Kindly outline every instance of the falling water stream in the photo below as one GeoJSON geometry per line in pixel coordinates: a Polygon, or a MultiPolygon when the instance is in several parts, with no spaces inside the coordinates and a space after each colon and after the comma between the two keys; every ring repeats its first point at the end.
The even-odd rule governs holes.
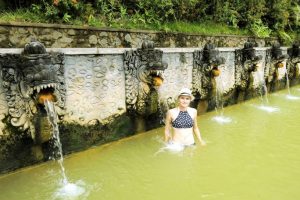
{"type": "Polygon", "coordinates": [[[60,168],[62,179],[60,186],[56,192],[55,195],[56,198],[67,198],[80,196],[84,192],[84,188],[77,185],[69,182],[65,171],[63,153],[62,149],[62,145],[60,139],[57,113],[56,113],[54,105],[52,101],[45,100],[44,104],[47,112],[48,119],[52,126],[53,137],[55,146],[59,152],[55,152],[55,155],[58,155],[57,161],[58,161],[60,168]]]}
{"type": "Polygon", "coordinates": [[[59,129],[58,124],[58,117],[54,109],[54,105],[52,101],[50,101],[46,100],[44,104],[47,112],[48,119],[52,126],[52,130],[54,141],[55,139],[55,147],[57,147],[58,151],[59,152],[56,152],[59,158],[57,160],[59,164],[61,169],[62,178],[63,183],[67,185],[68,181],[63,164],[63,156],[62,145],[60,141],[59,129]]]}
{"type": "Polygon", "coordinates": [[[268,91],[265,78],[264,75],[264,71],[258,71],[257,74],[258,80],[260,87],[259,93],[262,103],[263,104],[267,104],[269,103],[268,96],[268,91]]]}
{"type": "Polygon", "coordinates": [[[300,97],[298,96],[293,95],[291,94],[290,85],[289,78],[288,74],[289,76],[288,69],[285,74],[286,74],[286,87],[288,91],[288,93],[286,97],[287,99],[294,100],[300,99],[300,97]]]}
{"type": "Polygon", "coordinates": [[[253,106],[261,110],[272,113],[274,112],[278,112],[280,109],[276,106],[270,106],[269,103],[268,95],[268,91],[265,78],[264,75],[264,71],[260,71],[256,72],[258,73],[256,77],[258,78],[258,80],[260,87],[259,93],[261,101],[261,104],[259,105],[255,105],[253,106]]]}
{"type": "MultiPolygon", "coordinates": [[[[224,108],[228,117],[232,118],[232,123],[224,124],[216,123],[210,119],[215,116],[215,112],[206,113],[198,117],[198,123],[202,136],[207,143],[205,147],[198,145],[188,147],[177,152],[163,151],[157,152],[164,146],[163,139],[164,129],[160,128],[104,145],[96,147],[64,157],[63,165],[66,170],[67,181],[74,184],[72,192],[82,192],[76,195],[70,195],[69,190],[63,190],[61,170],[56,161],[49,161],[45,163],[0,176],[0,200],[55,200],[59,199],[94,200],[104,199],[109,200],[137,199],[150,200],[176,200],[189,199],[212,200],[281,200],[285,199],[292,200],[299,199],[300,175],[300,128],[299,124],[300,112],[300,101],[286,99],[287,90],[269,94],[269,106],[277,106],[281,109],[277,112],[271,113],[256,109],[252,105],[258,104],[262,101],[258,98],[224,108]]],[[[300,95],[299,86],[289,88],[296,95],[300,95]]]]}
{"type": "Polygon", "coordinates": [[[215,79],[217,79],[216,82],[217,83],[216,90],[216,95],[215,93],[216,99],[216,104],[215,109],[217,116],[214,116],[212,119],[212,120],[222,124],[229,123],[233,120],[230,117],[224,116],[224,105],[223,99],[224,85],[224,81],[222,81],[222,76],[220,76],[215,79]],[[218,86],[219,84],[219,88],[218,86]]]}

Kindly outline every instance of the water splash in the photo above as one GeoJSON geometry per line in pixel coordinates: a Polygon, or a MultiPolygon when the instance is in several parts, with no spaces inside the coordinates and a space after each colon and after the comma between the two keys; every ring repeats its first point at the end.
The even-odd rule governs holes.
{"type": "Polygon", "coordinates": [[[277,107],[268,106],[264,105],[261,105],[259,106],[255,105],[253,106],[259,109],[270,113],[278,112],[281,110],[277,107]]]}
{"type": "Polygon", "coordinates": [[[88,194],[85,189],[85,185],[83,181],[77,181],[76,183],[72,183],[62,184],[58,190],[54,193],[53,198],[54,199],[81,199],[84,197],[82,196],[87,196],[88,194]]]}
{"type": "Polygon", "coordinates": [[[212,118],[212,120],[218,122],[220,124],[225,124],[233,122],[231,121],[233,120],[229,117],[226,117],[222,115],[218,116],[216,116],[212,118]]]}
{"type": "Polygon", "coordinates": [[[264,71],[260,71],[259,73],[258,71],[258,76],[261,87],[260,91],[259,92],[261,101],[261,105],[251,105],[258,109],[264,111],[268,112],[269,113],[279,112],[281,110],[277,107],[267,105],[269,104],[268,93],[268,91],[265,78],[264,77],[264,71]]]}
{"type": "Polygon", "coordinates": [[[174,144],[173,142],[168,144],[164,147],[167,151],[168,150],[172,152],[180,152],[184,150],[185,146],[181,144],[175,143],[174,144]]]}
{"type": "Polygon", "coordinates": [[[288,74],[289,74],[289,70],[287,68],[286,75],[286,84],[288,92],[287,96],[286,94],[286,99],[291,100],[299,100],[300,98],[300,97],[292,95],[290,90],[290,86],[288,74]]]}
{"type": "Polygon", "coordinates": [[[185,145],[180,144],[171,142],[169,143],[165,143],[164,147],[161,147],[158,151],[154,153],[155,156],[160,153],[167,151],[169,152],[176,153],[182,152],[185,148],[185,145]]]}
{"type": "Polygon", "coordinates": [[[299,100],[300,98],[299,96],[296,96],[289,94],[287,96],[286,94],[286,99],[293,100],[299,100]]]}

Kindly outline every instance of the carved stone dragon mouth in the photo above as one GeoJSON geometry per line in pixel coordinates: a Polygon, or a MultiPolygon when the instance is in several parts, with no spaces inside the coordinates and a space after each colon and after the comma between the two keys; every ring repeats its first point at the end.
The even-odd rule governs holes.
{"type": "Polygon", "coordinates": [[[148,71],[149,75],[148,76],[150,79],[151,84],[155,86],[160,86],[162,83],[164,79],[164,78],[163,74],[165,69],[167,68],[167,64],[160,62],[156,62],[158,63],[150,63],[148,67],[148,71]]]}
{"type": "Polygon", "coordinates": [[[166,63],[162,62],[162,51],[154,48],[154,43],[150,41],[144,41],[141,48],[136,50],[126,51],[124,55],[125,76],[126,80],[125,82],[126,96],[126,106],[129,113],[137,114],[141,116],[148,116],[153,113],[157,112],[158,103],[157,93],[157,89],[162,83],[164,79],[163,75],[164,71],[167,67],[166,63]]]}
{"type": "Polygon", "coordinates": [[[57,84],[55,83],[50,83],[48,84],[44,84],[38,85],[33,87],[33,91],[36,91],[38,93],[43,90],[51,89],[55,89],[57,88],[57,84]]]}
{"type": "Polygon", "coordinates": [[[201,99],[202,100],[210,98],[213,93],[211,91],[216,88],[216,77],[220,76],[221,72],[220,68],[224,63],[225,65],[225,59],[219,55],[219,50],[215,48],[215,45],[211,43],[207,43],[202,51],[195,51],[193,57],[194,55],[193,77],[193,92],[197,99],[201,99]]]}
{"type": "Polygon", "coordinates": [[[8,102],[10,119],[12,125],[18,127],[23,131],[28,130],[34,140],[35,139],[36,131],[35,121],[40,115],[41,107],[37,104],[43,104],[46,99],[54,102],[55,109],[58,115],[60,116],[64,115],[65,93],[63,70],[63,54],[57,53],[47,54],[44,46],[38,42],[32,42],[24,46],[24,52],[20,55],[4,55],[0,58],[0,62],[2,65],[2,74],[4,83],[4,88],[6,92],[6,98],[8,102]]]}
{"type": "Polygon", "coordinates": [[[139,69],[138,70],[138,79],[143,82],[144,82],[153,86],[160,86],[162,83],[164,79],[164,71],[167,67],[167,64],[166,64],[162,62],[155,62],[144,65],[141,65],[139,69]]]}
{"type": "MultiPolygon", "coordinates": [[[[54,95],[58,89],[59,85],[57,74],[58,69],[55,69],[55,67],[46,64],[42,65],[41,64],[37,64],[37,65],[26,67],[24,68],[22,72],[25,75],[21,78],[24,79],[20,81],[20,90],[24,97],[29,98],[31,98],[35,100],[39,97],[40,93],[51,93],[54,95]]],[[[36,62],[38,61],[32,60],[28,61],[31,62],[36,62]]]]}
{"type": "MultiPolygon", "coordinates": [[[[29,88],[27,92],[26,92],[28,96],[32,97],[34,99],[38,99],[36,98],[40,95],[39,94],[47,93],[51,93],[55,94],[54,93],[57,89],[58,88],[58,84],[56,83],[50,83],[46,84],[40,84],[29,88]]],[[[23,87],[27,87],[28,89],[28,86],[21,86],[21,88],[23,87]]],[[[21,91],[24,91],[24,89],[21,89],[21,91]]]]}
{"type": "Polygon", "coordinates": [[[287,54],[283,54],[279,43],[274,43],[276,44],[273,44],[271,51],[271,55],[272,59],[277,61],[278,62],[283,62],[286,58],[287,60],[288,56],[287,54]]]}

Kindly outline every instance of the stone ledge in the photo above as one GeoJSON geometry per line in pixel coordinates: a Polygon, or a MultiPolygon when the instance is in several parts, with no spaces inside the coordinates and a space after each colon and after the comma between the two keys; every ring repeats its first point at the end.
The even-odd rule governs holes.
{"type": "MultiPolygon", "coordinates": [[[[243,47],[245,42],[249,40],[255,40],[259,47],[264,47],[269,45],[277,39],[273,38],[266,38],[264,39],[251,36],[223,35],[218,35],[212,36],[200,34],[154,31],[104,28],[100,28],[85,26],[61,25],[59,24],[20,23],[16,22],[5,23],[0,21],[0,48],[22,48],[34,38],[44,44],[48,48],[139,48],[144,40],[150,40],[154,42],[155,47],[166,48],[201,48],[208,43],[213,43],[218,47],[243,47]]],[[[173,50],[165,50],[169,52],[173,50]]]]}
{"type": "MultiPolygon", "coordinates": [[[[56,52],[63,53],[67,55],[97,55],[122,54],[126,51],[130,50],[134,50],[137,48],[46,48],[47,52],[56,52]]],[[[192,53],[197,50],[201,50],[204,48],[155,48],[161,50],[165,53],[192,53]]],[[[18,54],[22,52],[24,50],[21,48],[0,48],[0,54],[18,54]]],[[[232,51],[232,52],[240,48],[235,48],[227,47],[229,48],[223,47],[219,48],[215,48],[217,49],[221,52],[228,52],[232,51]]],[[[270,47],[258,47],[254,50],[263,51],[267,49],[270,49],[270,47]]],[[[283,50],[285,50],[289,47],[282,47],[283,50]]]]}
{"type": "Polygon", "coordinates": [[[127,29],[109,28],[105,28],[105,27],[101,28],[89,26],[81,26],[71,25],[55,24],[37,23],[33,23],[25,22],[27,23],[21,22],[1,22],[0,20],[0,26],[6,26],[23,27],[27,27],[48,28],[68,29],[87,30],[101,31],[112,32],[120,32],[139,33],[143,33],[156,34],[160,33],[174,35],[198,36],[211,37],[234,37],[243,38],[264,39],[276,39],[275,37],[263,38],[253,36],[249,35],[250,36],[232,35],[210,35],[193,33],[175,32],[154,31],[148,30],[140,30],[127,29]]]}

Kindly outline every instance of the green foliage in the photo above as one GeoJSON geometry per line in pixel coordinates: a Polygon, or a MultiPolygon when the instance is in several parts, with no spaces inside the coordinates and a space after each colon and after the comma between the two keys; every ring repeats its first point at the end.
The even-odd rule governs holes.
{"type": "Polygon", "coordinates": [[[289,9],[291,6],[291,0],[270,0],[268,1],[267,1],[266,5],[268,9],[266,14],[264,17],[269,27],[274,30],[284,30],[287,25],[288,25],[289,17],[289,9]]]}
{"type": "Polygon", "coordinates": [[[289,10],[290,18],[289,22],[289,26],[292,30],[292,28],[297,29],[299,30],[300,28],[300,4],[295,3],[297,2],[292,2],[291,6],[289,10]]]}
{"type": "Polygon", "coordinates": [[[91,11],[90,7],[92,7],[88,4],[84,4],[84,3],[80,1],[79,3],[77,0],[43,0],[38,4],[33,4],[31,8],[33,12],[38,13],[36,14],[41,14],[43,13],[47,20],[51,22],[63,22],[68,23],[72,20],[70,19],[75,19],[79,16],[82,18],[86,17],[87,12],[91,11]]]}
{"type": "Polygon", "coordinates": [[[215,21],[230,25],[230,26],[237,27],[238,25],[238,19],[240,16],[238,12],[229,1],[223,1],[225,2],[221,2],[217,4],[216,3],[216,7],[215,16],[214,17],[215,21]]]}
{"type": "Polygon", "coordinates": [[[42,22],[40,23],[47,21],[43,15],[38,15],[34,13],[27,9],[19,9],[14,12],[9,12],[7,11],[0,13],[0,21],[7,21],[9,22],[14,21],[31,22],[38,22],[36,23],[42,22]]]}
{"type": "Polygon", "coordinates": [[[272,31],[266,26],[263,23],[260,19],[256,21],[251,24],[250,25],[250,29],[255,36],[263,38],[269,37],[272,31]]]}
{"type": "Polygon", "coordinates": [[[278,31],[278,36],[282,44],[288,45],[292,44],[295,38],[293,38],[293,35],[288,33],[284,31],[278,31]]]}
{"type": "Polygon", "coordinates": [[[218,35],[222,34],[239,35],[247,35],[251,34],[249,32],[245,30],[239,29],[221,24],[207,21],[205,22],[197,23],[177,22],[171,22],[164,24],[165,29],[168,31],[173,31],[185,33],[199,33],[209,35],[218,35]]]}
{"type": "MultiPolygon", "coordinates": [[[[137,28],[170,31],[176,30],[182,32],[205,32],[205,28],[210,30],[210,27],[203,28],[207,23],[221,25],[218,30],[213,29],[212,32],[218,34],[223,32],[229,34],[233,31],[239,33],[238,29],[247,29],[254,35],[260,37],[269,37],[271,33],[276,33],[284,41],[288,42],[291,30],[299,34],[300,24],[300,0],[193,0],[141,0],[55,0],[13,0],[15,1],[3,0],[9,8],[14,9],[21,6],[26,7],[31,5],[30,11],[36,15],[29,19],[29,14],[23,9],[22,14],[16,14],[24,17],[23,21],[37,21],[74,24],[78,25],[87,24],[90,26],[101,26],[123,28],[137,28]],[[225,25],[226,30],[222,30],[225,25]]],[[[12,20],[23,20],[2,10],[2,19],[6,17],[12,20]]],[[[20,12],[16,9],[15,12],[20,12]]],[[[296,37],[290,37],[292,39],[296,37]]]]}

